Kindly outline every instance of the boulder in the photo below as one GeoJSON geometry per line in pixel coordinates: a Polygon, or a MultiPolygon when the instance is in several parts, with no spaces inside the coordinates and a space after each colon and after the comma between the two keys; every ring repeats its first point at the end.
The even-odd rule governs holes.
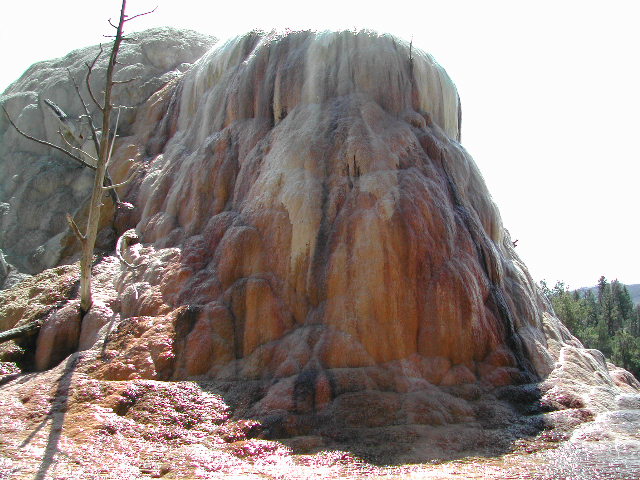
{"type": "Polygon", "coordinates": [[[55,312],[48,317],[44,322],[38,336],[35,355],[35,366],[37,370],[45,370],[57,365],[69,355],[77,350],[80,335],[81,321],[79,306],[77,301],[55,312]]]}

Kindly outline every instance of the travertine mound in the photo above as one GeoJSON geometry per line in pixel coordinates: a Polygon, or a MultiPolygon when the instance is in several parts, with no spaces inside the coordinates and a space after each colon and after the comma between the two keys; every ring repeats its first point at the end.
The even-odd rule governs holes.
{"type": "Polygon", "coordinates": [[[145,119],[151,123],[137,123],[135,140],[122,139],[122,156],[135,156],[140,179],[127,193],[137,207],[132,217],[122,220],[141,234],[140,268],[126,274],[119,283],[123,317],[152,316],[188,306],[193,325],[185,351],[199,354],[178,359],[175,376],[207,375],[219,379],[274,378],[290,399],[304,377],[304,390],[323,397],[303,402],[326,403],[358,376],[363,387],[398,391],[397,376],[438,385],[472,384],[481,381],[497,386],[548,372],[549,366],[539,354],[530,355],[536,339],[545,347],[541,327],[542,302],[514,250],[474,162],[459,145],[459,101],[454,85],[434,59],[393,38],[367,32],[315,33],[303,32],[286,36],[250,34],[212,50],[176,84],[158,93],[145,119]],[[140,285],[136,302],[128,301],[132,285],[140,285]]]}
{"type": "MultiPolygon", "coordinates": [[[[237,416],[261,419],[261,436],[301,436],[318,447],[342,442],[376,443],[415,439],[421,461],[437,457],[450,437],[456,437],[454,450],[507,448],[516,438],[533,434],[546,426],[567,437],[579,424],[619,406],[624,393],[635,399],[640,384],[606,362],[599,352],[585,350],[555,318],[519,258],[475,164],[460,144],[460,103],[453,83],[432,57],[392,37],[368,32],[264,34],[254,32],[211,49],[184,74],[178,74],[139,107],[117,141],[111,173],[116,182],[133,173],[135,179],[119,193],[136,208],[117,213],[113,227],[119,235],[134,227],[141,241],[120,253],[137,268],[129,268],[112,256],[102,258],[95,268],[95,305],[78,326],[75,302],[47,315],[35,349],[35,364],[43,370],[57,364],[56,346],[81,350],[65,360],[83,385],[101,385],[100,408],[114,409],[108,385],[157,385],[138,381],[193,380],[223,396],[237,416]]],[[[13,401],[33,386],[14,383],[8,373],[5,391],[13,401]]]]}

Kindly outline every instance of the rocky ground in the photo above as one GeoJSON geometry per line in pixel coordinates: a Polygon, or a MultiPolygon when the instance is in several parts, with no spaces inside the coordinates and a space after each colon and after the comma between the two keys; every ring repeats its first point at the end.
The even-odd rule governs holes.
{"type": "Polygon", "coordinates": [[[268,385],[245,380],[233,381],[202,376],[180,381],[166,381],[177,368],[182,342],[173,323],[145,317],[124,321],[113,314],[116,272],[121,268],[115,257],[104,257],[94,270],[95,306],[81,323],[74,298],[78,272],[73,264],[46,271],[0,293],[1,314],[8,328],[41,318],[43,326],[37,339],[6,342],[0,350],[0,478],[48,479],[199,478],[425,478],[633,479],[640,473],[640,384],[627,372],[605,362],[603,355],[567,341],[563,328],[552,320],[545,325],[550,352],[557,360],[554,369],[542,383],[499,386],[476,384],[424,388],[420,382],[404,394],[365,390],[342,394],[323,415],[256,416],[252,407],[258,387],[270,390],[268,385]],[[385,408],[377,399],[404,399],[385,408]],[[421,411],[408,405],[417,394],[421,411]],[[304,420],[316,422],[305,430],[304,420]]]}
{"type": "MultiPolygon", "coordinates": [[[[625,372],[610,366],[617,389],[599,383],[565,386],[567,379],[579,378],[579,370],[566,352],[556,371],[543,383],[487,389],[473,400],[460,389],[461,404],[472,410],[470,419],[462,416],[440,425],[398,424],[364,428],[329,419],[326,426],[308,435],[274,438],[284,427],[276,429],[268,417],[257,420],[246,416],[246,390],[209,379],[171,382],[139,378],[114,380],[100,378],[101,357],[109,354],[104,336],[92,348],[66,356],[56,367],[40,372],[23,371],[15,362],[0,362],[0,478],[39,479],[248,478],[303,479],[310,478],[523,479],[633,479],[640,473],[640,396],[635,382],[625,376],[625,372]],[[563,378],[562,369],[572,371],[563,378]]],[[[363,408],[360,414],[370,424],[388,418],[388,412],[363,408]]],[[[42,355],[36,345],[35,362],[42,355]]],[[[15,352],[16,344],[4,352],[15,352]]]]}
{"type": "Polygon", "coordinates": [[[88,368],[99,352],[92,350],[73,354],[56,367],[45,372],[21,374],[7,362],[2,364],[0,395],[0,478],[28,479],[219,478],[406,478],[443,479],[448,478],[617,479],[636,478],[640,470],[640,396],[633,393],[617,395],[615,409],[597,414],[570,398],[560,398],[550,389],[537,401],[532,394],[537,386],[508,387],[499,391],[492,406],[476,403],[475,421],[441,426],[401,425],[327,432],[323,435],[300,436],[284,439],[267,440],[268,430],[261,422],[236,416],[220,386],[206,381],[167,382],[150,380],[103,381],[92,378],[88,368]]]}

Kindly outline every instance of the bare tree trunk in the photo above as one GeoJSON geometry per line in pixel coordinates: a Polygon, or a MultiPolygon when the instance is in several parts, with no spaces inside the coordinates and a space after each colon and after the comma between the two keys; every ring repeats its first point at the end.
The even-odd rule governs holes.
{"type": "Polygon", "coordinates": [[[120,45],[122,41],[122,33],[125,17],[126,0],[123,0],[119,20],[107,69],[104,94],[102,128],[102,133],[93,189],[91,197],[86,231],[82,245],[82,256],[80,266],[81,271],[80,280],[80,294],[81,300],[80,307],[82,316],[89,311],[93,302],[91,284],[91,269],[93,261],[93,254],[97,235],[101,209],[105,190],[103,186],[107,164],[110,158],[110,121],[113,108],[111,101],[111,94],[114,83],[113,78],[114,70],[120,45]]]}
{"type": "Polygon", "coordinates": [[[36,320],[25,325],[1,332],[0,333],[0,343],[3,343],[7,341],[28,336],[33,335],[39,331],[42,325],[42,320],[36,320]]]}

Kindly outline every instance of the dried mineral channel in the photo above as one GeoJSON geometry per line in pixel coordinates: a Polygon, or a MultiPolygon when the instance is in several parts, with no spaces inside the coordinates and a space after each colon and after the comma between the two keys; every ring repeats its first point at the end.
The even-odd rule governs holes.
{"type": "MultiPolygon", "coordinates": [[[[78,315],[68,268],[56,284],[49,270],[0,294],[4,329],[23,323],[24,305],[33,302],[44,314],[44,326],[34,344],[2,346],[3,367],[0,469],[15,474],[51,479],[67,468],[75,478],[156,476],[218,478],[224,475],[284,475],[288,478],[360,476],[446,478],[462,471],[470,478],[507,478],[526,469],[533,479],[575,468],[572,474],[585,476],[606,470],[602,445],[618,445],[624,476],[636,469],[638,381],[571,336],[556,318],[517,255],[477,167],[460,144],[460,104],[454,84],[432,57],[393,37],[372,32],[251,33],[219,45],[190,31],[150,30],[123,56],[134,60],[146,83],[128,94],[136,107],[125,119],[110,172],[116,181],[135,176],[119,193],[136,208],[128,212],[105,209],[101,260],[95,265],[95,305],[82,320],[78,315]],[[132,269],[111,254],[116,238],[132,228],[141,240],[120,252],[132,269]],[[458,461],[434,467],[424,463],[447,459],[458,461]],[[56,295],[42,295],[40,282],[56,295]]],[[[19,139],[6,122],[0,124],[0,201],[2,205],[0,244],[9,262],[36,271],[78,257],[70,235],[51,225],[65,204],[69,184],[82,190],[73,171],[61,175],[60,159],[19,139]],[[32,208],[43,212],[25,223],[16,221],[32,208]],[[62,177],[59,184],[46,183],[51,168],[62,177]]],[[[54,128],[39,103],[44,95],[63,105],[74,93],[56,74],[92,55],[91,48],[32,68],[0,98],[13,115],[45,136],[54,128]]]]}

